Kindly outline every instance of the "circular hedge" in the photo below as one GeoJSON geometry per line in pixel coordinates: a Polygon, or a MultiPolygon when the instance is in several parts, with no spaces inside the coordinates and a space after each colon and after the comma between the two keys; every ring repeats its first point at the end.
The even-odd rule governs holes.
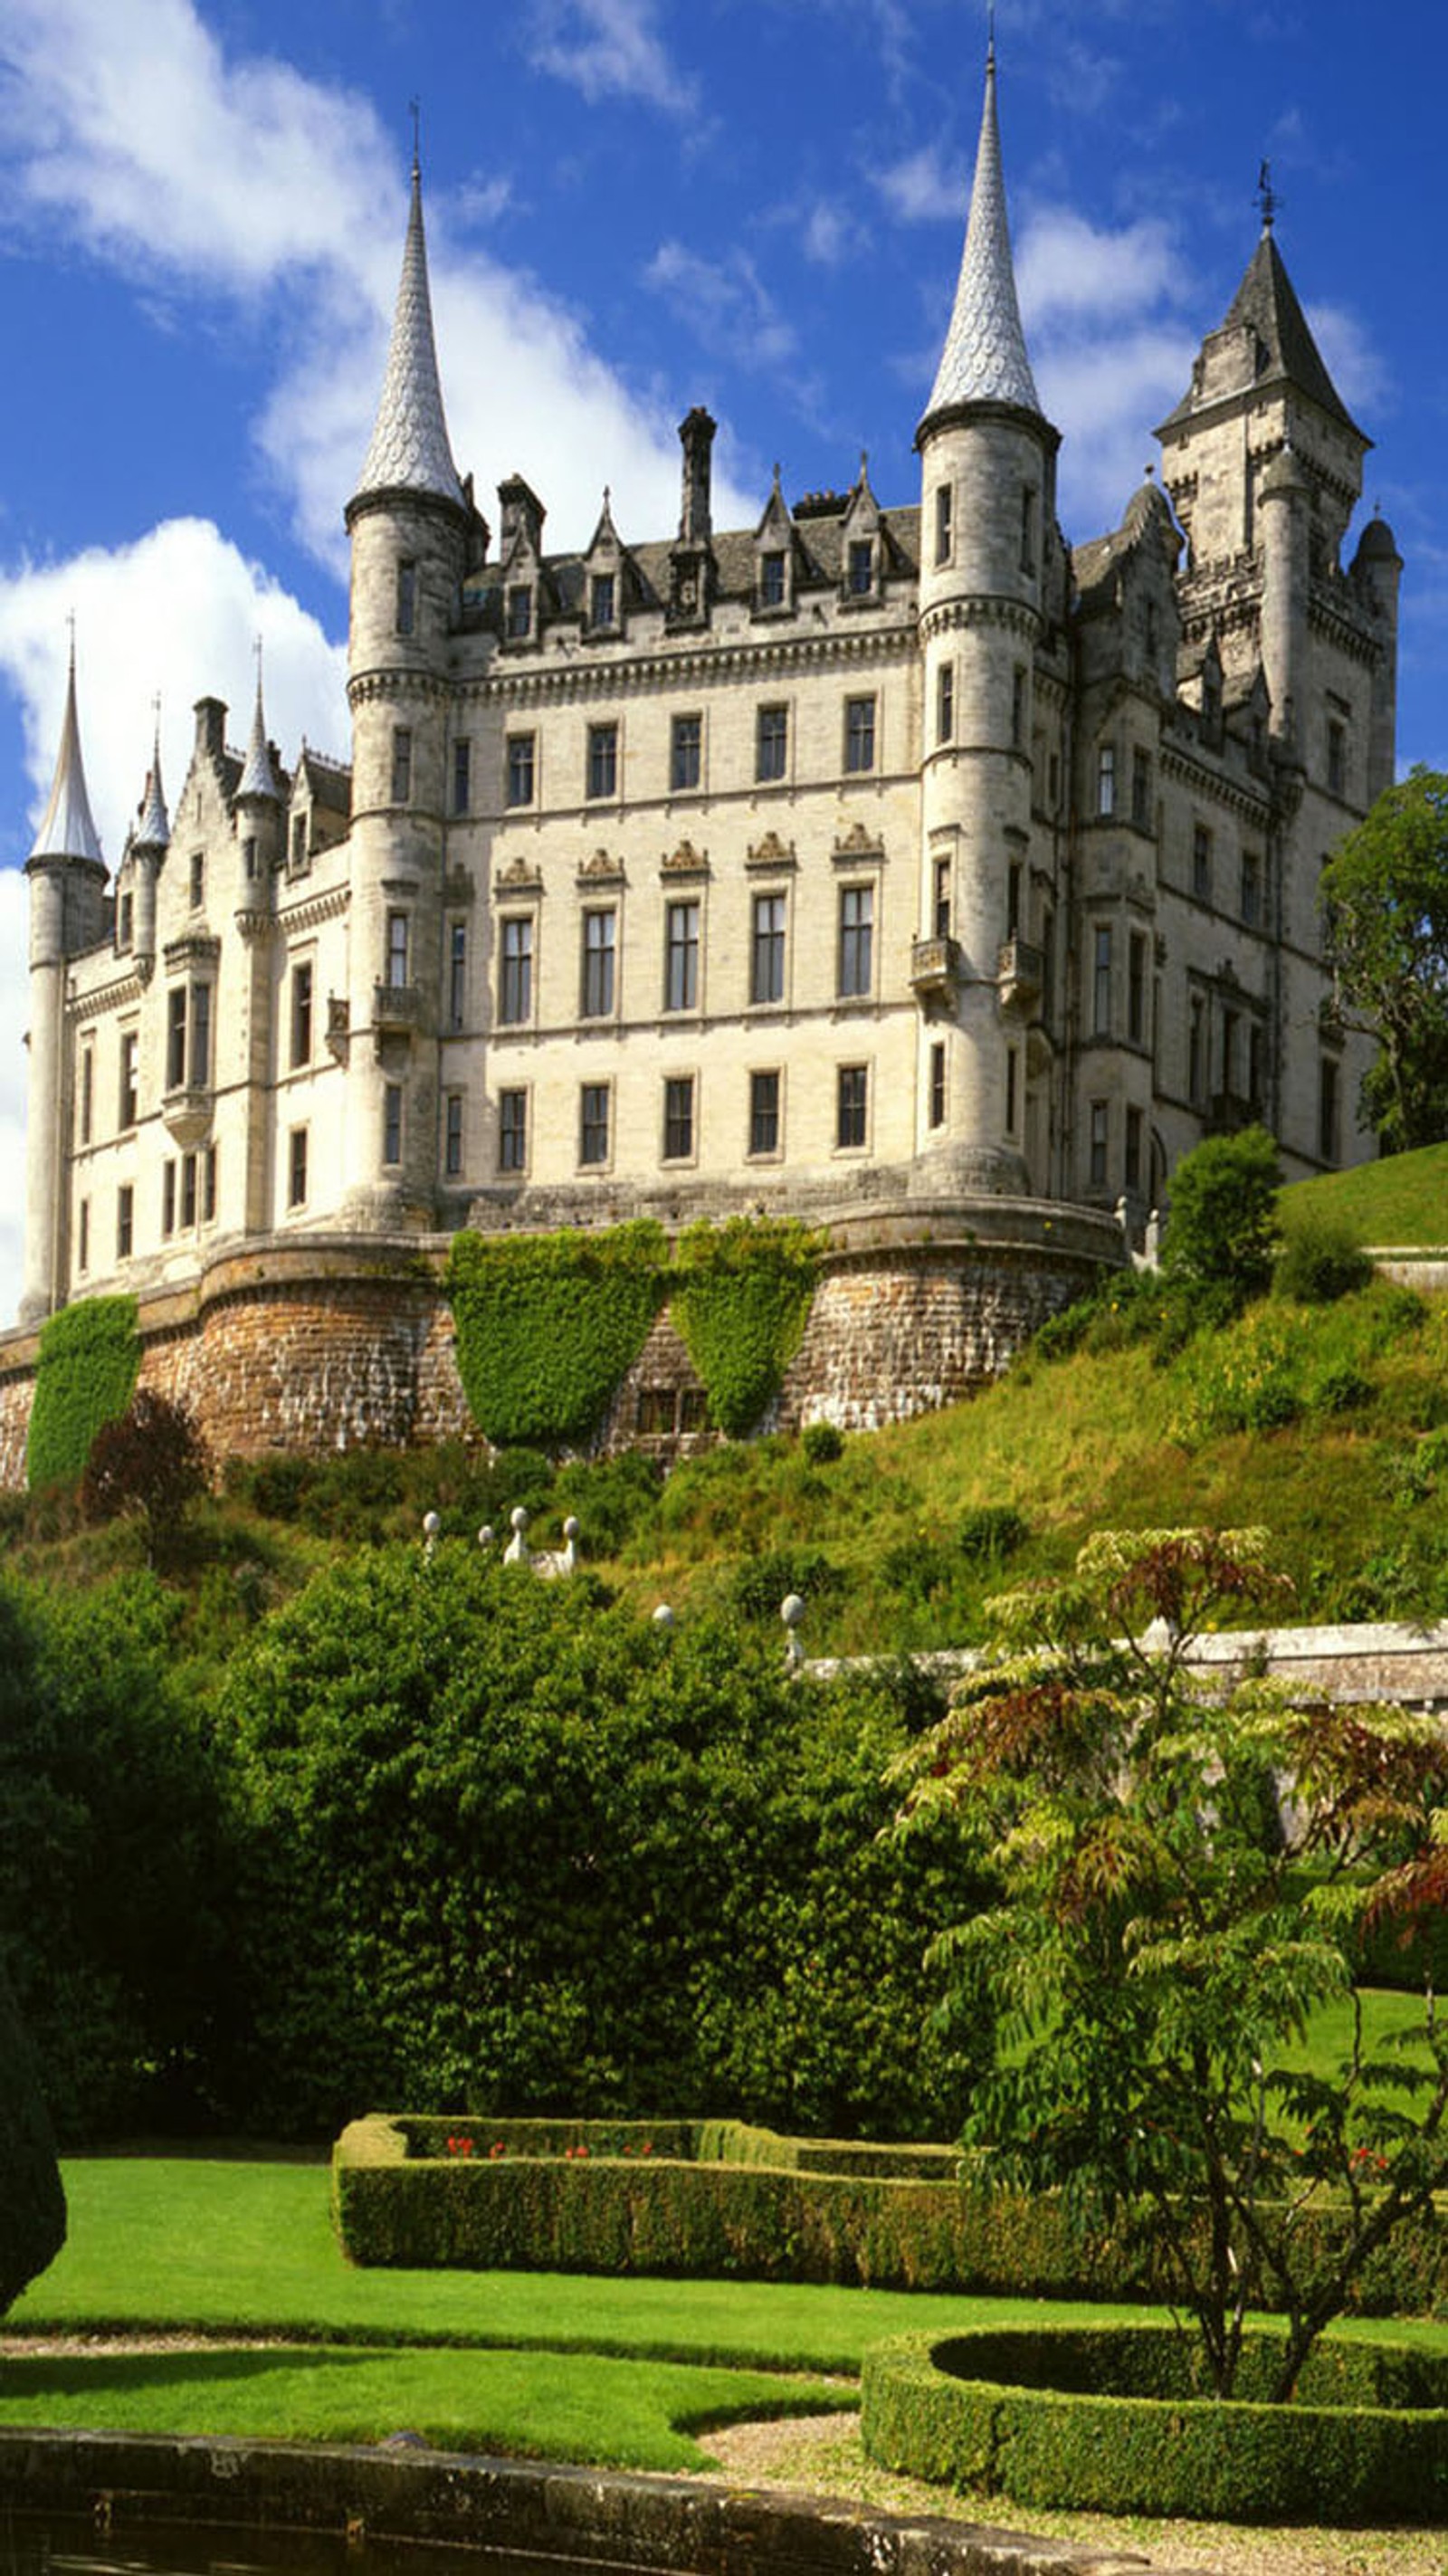
{"type": "Polygon", "coordinates": [[[866,2454],[882,2466],[938,2483],[1002,2493],[1018,2504],[1257,2522],[1438,2522],[1448,2519],[1448,2358],[1382,2342],[1334,2340],[1313,2348],[1291,2404],[1266,2403],[1283,2340],[1268,2328],[1247,2336],[1233,2399],[1210,2395],[1199,2352],[1170,2327],[985,2330],[944,2338],[915,2335],[873,2346],[864,2358],[862,2428],[866,2454]]]}

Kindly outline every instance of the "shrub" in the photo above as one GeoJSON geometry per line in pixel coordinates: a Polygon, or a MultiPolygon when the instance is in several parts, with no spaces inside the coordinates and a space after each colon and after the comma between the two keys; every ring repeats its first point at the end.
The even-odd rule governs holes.
{"type": "Polygon", "coordinates": [[[1270,1431],[1296,1419],[1305,1402],[1305,1345],[1303,1324],[1280,1307],[1268,1305],[1251,1314],[1232,1333],[1196,1337],[1176,1364],[1179,1393],[1170,1424],[1172,1436],[1190,1447],[1205,1439],[1238,1433],[1270,1431]]]}
{"type": "Polygon", "coordinates": [[[969,1562],[993,1565],[1001,1563],[1024,1544],[1029,1535],[1029,1527],[1022,1515],[1013,1506],[987,1505],[968,1510],[962,1518],[958,1534],[958,1546],[969,1562]]]}
{"type": "Polygon", "coordinates": [[[1286,1226],[1272,1272],[1273,1295],[1303,1304],[1330,1304],[1366,1286],[1372,1275],[1372,1265],[1350,1224],[1326,1210],[1307,1207],[1294,1214],[1286,1226]]]}
{"type": "Polygon", "coordinates": [[[0,2317],[25,2285],[48,2265],[65,2241],[66,2207],[37,2064],[7,1981],[0,1971],[0,2317]]]}
{"type": "Polygon", "coordinates": [[[124,1412],[131,1401],[141,1357],[136,1328],[137,1306],[133,1295],[85,1299],[50,1316],[41,1331],[27,1446],[27,1484],[33,1489],[79,1479],[101,1425],[124,1412]]]}
{"type": "Polygon", "coordinates": [[[1163,1241],[1162,1268],[1166,1279],[1224,1288],[1239,1305],[1265,1292],[1271,1280],[1276,1234],[1276,1195],[1282,1180],[1274,1140],[1258,1125],[1234,1135],[1207,1139],[1181,1159],[1171,1177],[1169,1216],[1163,1241]]]}
{"type": "Polygon", "coordinates": [[[103,1424],[95,1437],[82,1479],[81,1507],[87,1521],[104,1522],[130,1510],[138,1514],[145,1528],[149,1552],[154,1560],[166,1554],[174,1544],[188,1504],[207,1490],[211,1471],[211,1453],[191,1414],[159,1393],[142,1388],[124,1414],[103,1424]]]}
{"type": "Polygon", "coordinates": [[[778,1621],[783,1600],[793,1592],[807,1601],[842,1591],[844,1584],[843,1570],[824,1551],[805,1547],[782,1548],[767,1552],[733,1571],[727,1594],[731,1608],[743,1618],[778,1621]]]}
{"type": "Polygon", "coordinates": [[[826,1465],[839,1459],[843,1451],[843,1436],[838,1426],[828,1420],[816,1419],[805,1425],[801,1434],[801,1449],[806,1462],[812,1466],[826,1465]]]}
{"type": "Polygon", "coordinates": [[[707,1393],[710,1420],[732,1437],[753,1429],[778,1391],[785,1370],[803,1334],[819,1273],[822,1239],[792,1219],[733,1219],[718,1227],[704,1221],[686,1230],[679,1243],[671,1315],[707,1393]]]}
{"type": "Polygon", "coordinates": [[[596,1232],[564,1231],[543,1236],[459,1234],[452,1244],[444,1282],[455,1317],[459,1369],[474,1419],[493,1443],[532,1442],[552,1449],[578,1442],[596,1427],[615,1389],[642,1347],[664,1292],[664,1236],[653,1221],[638,1220],[596,1232]]]}

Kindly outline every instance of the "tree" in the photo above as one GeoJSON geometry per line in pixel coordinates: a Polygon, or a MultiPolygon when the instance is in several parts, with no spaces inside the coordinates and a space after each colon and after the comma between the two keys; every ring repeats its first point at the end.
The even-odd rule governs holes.
{"type": "Polygon", "coordinates": [[[47,2267],[65,2241],[66,2207],[53,2141],[34,2056],[7,1982],[0,1972],[0,2316],[30,2280],[47,2267]]]}
{"type": "Polygon", "coordinates": [[[1448,777],[1419,766],[1380,796],[1361,825],[1345,837],[1323,872],[1320,885],[1328,948],[1342,999],[1378,1039],[1379,1052],[1361,1087],[1362,1122],[1377,1128],[1385,1152],[1410,1149],[1448,1138],[1448,777]]]}
{"type": "Polygon", "coordinates": [[[82,1479],[81,1504],[87,1521],[104,1521],[131,1510],[143,1523],[150,1561],[162,1561],[173,1549],[187,1506],[208,1488],[211,1469],[210,1449],[189,1411],[156,1392],[142,1388],[124,1413],[104,1423],[95,1435],[82,1479]]]}
{"type": "Polygon", "coordinates": [[[1073,1580],[996,1599],[994,1649],[902,1762],[907,1829],[951,1807],[993,1876],[997,1900],[932,1945],[955,2009],[976,2010],[994,2035],[994,2066],[973,2095],[964,2137],[1002,2181],[1067,2188],[1114,2221],[1136,2217],[1153,2233],[1176,2302],[1194,2322],[1214,2387],[1232,2393],[1249,2300],[1284,2310],[1287,2327],[1277,2396],[1290,2396],[1306,2351],[1338,2312],[1366,2258],[1448,2180],[1448,2040],[1428,1991],[1415,2051],[1368,2057],[1352,1962],[1355,1941],[1378,1924],[1426,1917],[1448,1888],[1447,1748],[1434,1726],[1390,1710],[1295,1709],[1262,1678],[1201,1684],[1186,1660],[1195,1631],[1225,1611],[1235,1622],[1281,1597],[1260,1532],[1099,1534],[1081,1551],[1073,1580]],[[1314,2006],[1334,1997],[1350,2002],[1354,2036],[1347,2060],[1329,2076],[1305,2072],[1293,2049],[1314,2006]]]}
{"type": "Polygon", "coordinates": [[[1270,1282],[1277,1237],[1276,1196],[1282,1180],[1275,1142],[1258,1124],[1232,1135],[1207,1139],[1182,1158],[1171,1178],[1170,1211],[1163,1244],[1162,1269],[1168,1281],[1218,1294],[1234,1308],[1265,1292],[1270,1282]]]}

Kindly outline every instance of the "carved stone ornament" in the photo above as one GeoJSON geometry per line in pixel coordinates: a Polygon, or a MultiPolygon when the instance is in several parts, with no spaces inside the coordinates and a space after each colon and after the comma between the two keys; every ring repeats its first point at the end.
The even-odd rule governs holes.
{"type": "Polygon", "coordinates": [[[537,864],[519,853],[506,867],[498,872],[495,883],[500,887],[533,887],[541,884],[541,873],[537,864]]]}
{"type": "Polygon", "coordinates": [[[579,863],[578,872],[579,881],[622,880],[624,873],[623,859],[612,856],[607,850],[600,847],[592,855],[579,863]]]}
{"type": "Polygon", "coordinates": [[[767,867],[793,866],[797,863],[794,843],[786,845],[774,830],[769,829],[758,844],[749,846],[745,863],[750,866],[767,867]]]}
{"type": "Polygon", "coordinates": [[[683,874],[704,872],[707,868],[707,853],[700,853],[686,835],[672,853],[665,853],[660,864],[665,872],[683,874]]]}

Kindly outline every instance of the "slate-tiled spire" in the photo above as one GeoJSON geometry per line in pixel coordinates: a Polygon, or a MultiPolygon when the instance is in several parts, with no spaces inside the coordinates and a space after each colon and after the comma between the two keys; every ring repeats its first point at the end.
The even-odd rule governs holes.
{"type": "Polygon", "coordinates": [[[263,709],[261,676],[258,668],[254,716],[244,765],[235,793],[237,801],[249,797],[261,797],[279,803],[282,793],[271,755],[263,709]]]}
{"type": "Polygon", "coordinates": [[[152,763],[147,778],[143,812],[134,832],[133,845],[136,849],[162,852],[169,846],[170,828],[162,782],[158,720],[156,729],[152,763]]]}
{"type": "Polygon", "coordinates": [[[31,859],[72,858],[103,864],[100,842],[90,808],[80,744],[76,702],[74,642],[71,644],[66,700],[59,751],[49,800],[30,854],[31,859]]]}
{"type": "Polygon", "coordinates": [[[353,498],[354,503],[371,494],[395,489],[428,494],[463,507],[463,496],[447,433],[435,348],[423,224],[419,165],[414,159],[410,214],[388,360],[373,435],[353,498]]]}
{"type": "Polygon", "coordinates": [[[1038,414],[1040,407],[1024,340],[1015,286],[997,117],[994,43],[987,57],[983,111],[966,238],[951,321],[925,417],[947,408],[978,402],[1003,403],[1038,414]]]}

